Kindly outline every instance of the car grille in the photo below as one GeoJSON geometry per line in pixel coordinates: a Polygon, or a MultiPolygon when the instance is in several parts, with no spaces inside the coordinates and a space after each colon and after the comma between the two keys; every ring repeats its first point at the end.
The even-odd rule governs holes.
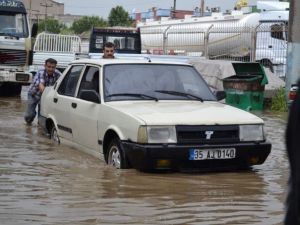
{"type": "Polygon", "coordinates": [[[26,51],[24,50],[18,50],[4,49],[0,49],[0,64],[10,66],[25,66],[26,60],[26,51]]]}
{"type": "Polygon", "coordinates": [[[234,143],[239,142],[239,128],[237,125],[209,126],[183,126],[179,125],[181,126],[176,126],[177,136],[177,142],[180,144],[199,144],[230,143],[234,143]]]}

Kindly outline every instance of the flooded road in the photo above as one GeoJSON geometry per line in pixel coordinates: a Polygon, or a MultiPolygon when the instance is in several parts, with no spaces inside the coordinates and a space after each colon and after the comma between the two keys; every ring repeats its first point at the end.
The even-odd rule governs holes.
{"type": "Polygon", "coordinates": [[[265,130],[273,146],[271,154],[263,165],[254,167],[251,171],[242,172],[191,174],[180,173],[150,174],[139,172],[133,169],[127,170],[115,170],[96,158],[68,147],[53,145],[36,124],[28,128],[23,121],[23,113],[25,109],[25,92],[21,98],[0,98],[0,225],[34,224],[57,225],[133,224],[193,224],[198,225],[231,224],[282,224],[284,213],[284,204],[289,170],[284,145],[284,132],[286,124],[285,115],[261,114],[266,124],[265,130]]]}

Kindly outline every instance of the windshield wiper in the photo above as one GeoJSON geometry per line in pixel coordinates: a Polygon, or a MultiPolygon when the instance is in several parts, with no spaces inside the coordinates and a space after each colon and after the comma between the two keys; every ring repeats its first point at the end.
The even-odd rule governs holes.
{"type": "Polygon", "coordinates": [[[112,94],[105,97],[123,96],[127,96],[138,97],[145,99],[148,99],[146,98],[151,99],[157,101],[158,101],[158,98],[148,95],[144,94],[130,93],[115,93],[117,94],[112,94]]]}
{"type": "Polygon", "coordinates": [[[155,92],[167,94],[179,96],[183,96],[188,98],[191,99],[192,99],[192,98],[200,101],[203,102],[203,99],[200,97],[196,96],[192,94],[181,92],[174,91],[162,90],[155,90],[155,92]]]}

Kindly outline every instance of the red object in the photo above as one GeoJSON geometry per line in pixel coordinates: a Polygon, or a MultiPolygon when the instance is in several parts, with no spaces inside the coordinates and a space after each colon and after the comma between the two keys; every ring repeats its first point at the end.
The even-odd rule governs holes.
{"type": "Polygon", "coordinates": [[[289,92],[289,100],[295,100],[296,99],[297,91],[295,90],[293,90],[289,92]]]}

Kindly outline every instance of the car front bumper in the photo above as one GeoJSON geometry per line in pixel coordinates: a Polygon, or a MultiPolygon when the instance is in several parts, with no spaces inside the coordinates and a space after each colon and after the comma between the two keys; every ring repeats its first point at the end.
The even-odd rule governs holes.
{"type": "Polygon", "coordinates": [[[271,144],[267,142],[259,143],[239,143],[235,144],[209,145],[144,145],[126,142],[122,142],[124,152],[132,167],[141,170],[177,170],[182,171],[186,170],[205,171],[231,170],[248,168],[253,165],[258,165],[264,163],[271,150],[271,144]],[[235,158],[231,159],[218,159],[196,160],[189,160],[189,155],[190,149],[221,149],[229,148],[235,148],[236,151],[235,158]]]}

